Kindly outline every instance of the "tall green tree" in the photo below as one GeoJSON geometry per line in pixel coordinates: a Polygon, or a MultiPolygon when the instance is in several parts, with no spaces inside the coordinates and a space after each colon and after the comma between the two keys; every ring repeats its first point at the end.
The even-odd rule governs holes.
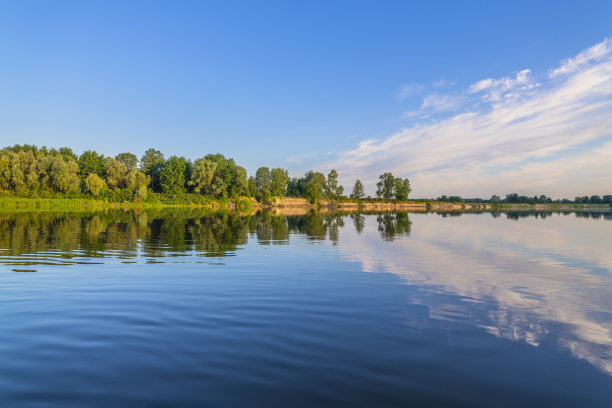
{"type": "Polygon", "coordinates": [[[213,178],[212,185],[219,195],[234,197],[246,194],[248,187],[248,181],[246,171],[243,167],[236,165],[234,159],[228,158],[221,154],[210,154],[204,157],[214,162],[217,164],[214,177],[213,178]]]}
{"type": "Polygon", "coordinates": [[[156,192],[161,192],[161,173],[165,162],[163,153],[157,150],[151,148],[146,150],[140,161],[141,170],[150,178],[150,185],[152,190],[156,192]]]}
{"type": "Polygon", "coordinates": [[[99,195],[103,188],[105,184],[104,180],[94,173],[90,173],[85,179],[85,184],[87,189],[91,194],[95,196],[99,195]]]}
{"type": "Polygon", "coordinates": [[[380,180],[377,184],[377,188],[378,188],[376,193],[378,197],[387,200],[393,199],[394,195],[395,182],[395,178],[390,171],[379,176],[379,180],[380,180]]]}
{"type": "Polygon", "coordinates": [[[248,192],[248,177],[246,169],[240,166],[236,166],[233,172],[233,175],[230,186],[230,191],[229,193],[230,197],[234,197],[246,195],[248,192]]]}
{"type": "MultiPolygon", "coordinates": [[[[40,168],[43,175],[41,178],[41,184],[46,186],[50,190],[70,194],[80,192],[80,180],[78,174],[79,170],[79,166],[74,160],[65,161],[59,156],[49,156],[44,157],[40,163],[40,168]]],[[[92,174],[96,173],[88,173],[92,174]]]]}
{"type": "Polygon", "coordinates": [[[271,181],[270,171],[268,167],[260,167],[256,172],[255,179],[257,190],[257,199],[264,200],[270,197],[270,193],[271,181]]]}
{"type": "Polygon", "coordinates": [[[67,147],[61,147],[60,149],[59,147],[59,152],[62,157],[66,161],[72,160],[76,162],[78,161],[78,156],[74,153],[72,149],[67,147]]]}
{"type": "Polygon", "coordinates": [[[306,197],[306,177],[301,178],[293,178],[288,182],[287,187],[287,195],[291,197],[306,197]]]}
{"type": "Polygon", "coordinates": [[[270,176],[271,180],[270,185],[270,192],[272,196],[283,196],[286,194],[287,186],[289,179],[289,174],[287,170],[280,168],[273,168],[270,172],[270,176]]]}
{"type": "Polygon", "coordinates": [[[147,176],[141,171],[135,168],[127,173],[126,180],[126,187],[131,191],[138,194],[142,199],[147,197],[143,197],[143,193],[147,188],[149,184],[149,180],[147,176]]]}
{"type": "Polygon", "coordinates": [[[115,159],[119,162],[126,166],[128,172],[133,170],[137,168],[138,163],[138,159],[136,155],[132,153],[127,152],[123,152],[116,155],[115,159]]]}
{"type": "Polygon", "coordinates": [[[326,181],[325,177],[322,173],[310,171],[306,175],[306,186],[305,191],[307,197],[316,202],[323,197],[323,192],[326,181]]]}
{"type": "Polygon", "coordinates": [[[351,194],[351,198],[359,200],[363,199],[365,195],[364,187],[362,183],[359,179],[357,179],[354,185],[353,190],[351,194]]]}
{"type": "Polygon", "coordinates": [[[199,158],[194,163],[194,169],[192,177],[189,183],[195,193],[212,194],[212,190],[211,188],[217,165],[218,164],[205,158],[199,158]]]}
{"type": "Polygon", "coordinates": [[[336,170],[332,169],[328,174],[326,183],[324,189],[326,197],[332,200],[338,200],[342,195],[344,190],[343,186],[338,184],[338,174],[336,170]]]}
{"type": "Polygon", "coordinates": [[[79,173],[83,179],[92,173],[102,177],[104,176],[104,156],[92,150],[89,150],[82,153],[78,160],[79,173]]]}
{"type": "Polygon", "coordinates": [[[185,192],[185,177],[186,163],[185,159],[176,156],[172,156],[165,162],[160,175],[161,191],[166,194],[181,194],[185,192]]]}
{"type": "Polygon", "coordinates": [[[0,190],[11,190],[11,183],[10,178],[11,166],[10,159],[7,152],[2,151],[0,154],[0,190]]]}
{"type": "Polygon", "coordinates": [[[411,190],[410,185],[408,178],[404,179],[397,177],[394,181],[394,189],[395,199],[399,201],[406,201],[411,190]]]}
{"type": "Polygon", "coordinates": [[[111,157],[106,157],[104,163],[104,171],[106,183],[111,189],[118,188],[127,188],[127,180],[128,168],[122,163],[115,159],[111,157]]]}
{"type": "Polygon", "coordinates": [[[256,197],[257,193],[257,185],[254,177],[252,176],[251,175],[248,179],[248,195],[251,197],[256,197]]]}

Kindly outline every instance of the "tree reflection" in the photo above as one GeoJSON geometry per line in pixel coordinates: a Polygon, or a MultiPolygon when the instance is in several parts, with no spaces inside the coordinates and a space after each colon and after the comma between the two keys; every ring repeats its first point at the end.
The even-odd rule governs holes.
{"type": "Polygon", "coordinates": [[[392,241],[397,238],[403,236],[409,236],[410,234],[412,223],[406,213],[387,213],[378,215],[377,219],[378,223],[378,229],[382,238],[387,241],[392,241]]]}
{"type": "Polygon", "coordinates": [[[350,217],[352,218],[354,226],[355,226],[355,230],[360,234],[363,232],[365,225],[365,216],[361,214],[351,214],[350,217]]]}
{"type": "MultiPolygon", "coordinates": [[[[18,212],[0,213],[0,263],[17,265],[49,263],[81,262],[77,259],[108,257],[126,259],[140,257],[153,258],[178,256],[188,254],[207,257],[223,257],[233,255],[253,238],[261,245],[287,245],[291,235],[301,235],[312,241],[328,241],[335,245],[339,243],[342,229],[345,225],[345,218],[350,218],[357,233],[361,233],[365,228],[366,214],[321,213],[313,211],[303,215],[276,215],[270,212],[260,212],[245,216],[232,213],[209,213],[193,210],[137,212],[109,211],[90,213],[66,214],[47,212],[18,212]]],[[[388,241],[410,235],[412,223],[407,213],[375,213],[381,239],[388,241]]],[[[530,217],[546,218],[554,213],[549,211],[511,211],[503,213],[510,219],[530,217]]],[[[610,213],[594,212],[575,212],[576,217],[611,219],[610,213]]],[[[452,213],[440,213],[443,217],[459,215],[452,213]]],[[[493,217],[499,217],[502,213],[492,212],[493,217]]],[[[566,215],[571,213],[557,212],[566,215]]]]}

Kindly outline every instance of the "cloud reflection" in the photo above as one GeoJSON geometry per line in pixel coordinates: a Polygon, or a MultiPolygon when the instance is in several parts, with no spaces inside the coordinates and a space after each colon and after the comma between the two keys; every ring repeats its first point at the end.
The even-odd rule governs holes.
{"type": "Polygon", "coordinates": [[[607,246],[610,229],[608,221],[557,215],[544,220],[533,218],[521,219],[518,223],[510,219],[466,215],[446,218],[430,215],[410,214],[413,224],[411,239],[397,240],[381,246],[374,219],[368,219],[362,235],[345,234],[339,246],[347,259],[361,262],[364,272],[389,272],[397,275],[410,284],[420,286],[423,291],[432,291],[460,296],[456,303],[436,303],[425,297],[414,302],[424,302],[429,308],[431,318],[457,320],[475,325],[498,337],[526,343],[535,347],[552,339],[577,357],[585,360],[608,374],[612,373],[612,256],[607,246]]]}

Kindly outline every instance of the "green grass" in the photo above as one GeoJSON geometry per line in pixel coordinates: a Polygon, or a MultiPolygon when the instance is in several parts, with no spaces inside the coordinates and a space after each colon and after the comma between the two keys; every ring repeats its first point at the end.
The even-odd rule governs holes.
{"type": "MultiPolygon", "coordinates": [[[[185,207],[212,207],[212,201],[208,204],[173,203],[155,202],[126,202],[122,203],[116,202],[108,202],[100,200],[77,198],[59,198],[55,199],[39,198],[0,198],[0,209],[5,211],[8,210],[23,210],[30,211],[34,210],[49,211],[84,211],[114,209],[123,209],[127,210],[157,208],[178,207],[180,208],[185,207]]],[[[223,207],[219,204],[218,207],[223,207]]]]}

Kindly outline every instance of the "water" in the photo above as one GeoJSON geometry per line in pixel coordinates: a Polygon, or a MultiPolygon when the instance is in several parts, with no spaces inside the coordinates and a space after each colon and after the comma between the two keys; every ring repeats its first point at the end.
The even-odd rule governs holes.
{"type": "Polygon", "coordinates": [[[612,406],[612,216],[608,213],[564,213],[402,214],[273,216],[265,213],[246,217],[185,212],[136,214],[128,212],[72,215],[41,213],[0,214],[0,407],[143,406],[307,406],[608,407],[612,406]]]}

